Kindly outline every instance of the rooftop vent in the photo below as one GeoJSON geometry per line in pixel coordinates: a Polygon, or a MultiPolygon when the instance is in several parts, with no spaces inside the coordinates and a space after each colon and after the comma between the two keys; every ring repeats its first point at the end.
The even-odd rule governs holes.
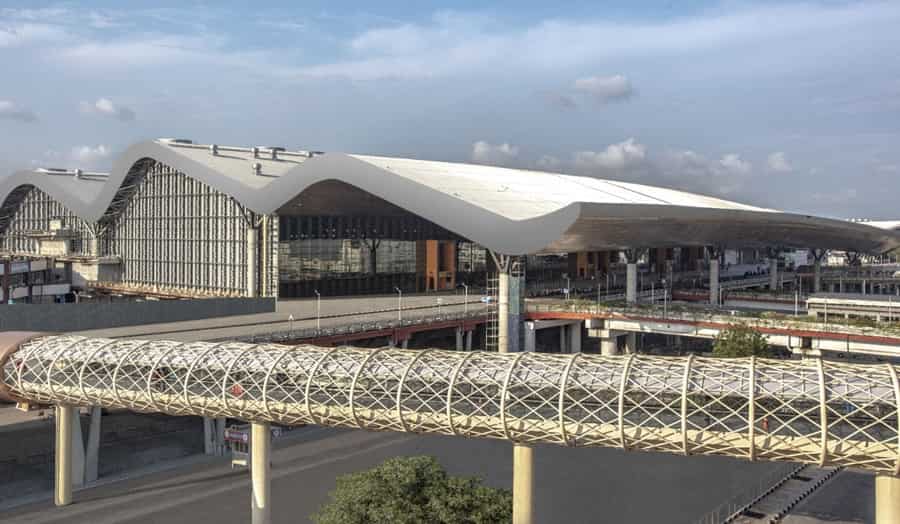
{"type": "Polygon", "coordinates": [[[262,165],[257,162],[252,164],[253,172],[256,176],[261,176],[262,172],[261,173],[262,165]]]}
{"type": "Polygon", "coordinates": [[[213,156],[217,156],[218,154],[218,145],[216,144],[211,144],[209,147],[210,152],[213,156]]]}
{"type": "Polygon", "coordinates": [[[194,143],[192,139],[174,138],[161,138],[160,141],[171,144],[175,144],[190,145],[194,143]]]}
{"type": "Polygon", "coordinates": [[[270,151],[272,161],[273,160],[277,160],[278,158],[278,152],[284,152],[286,149],[283,147],[271,146],[268,148],[270,151]]]}
{"type": "Polygon", "coordinates": [[[252,146],[251,151],[253,155],[253,158],[259,158],[259,148],[257,147],[253,147],[252,146]]]}
{"type": "Polygon", "coordinates": [[[73,173],[75,179],[79,179],[82,177],[82,173],[83,173],[81,169],[75,169],[73,173]]]}

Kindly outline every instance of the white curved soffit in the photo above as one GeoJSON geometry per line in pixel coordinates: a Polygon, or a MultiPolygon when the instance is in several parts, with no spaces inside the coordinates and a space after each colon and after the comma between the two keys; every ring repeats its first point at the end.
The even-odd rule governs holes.
{"type": "Polygon", "coordinates": [[[214,157],[207,148],[185,148],[154,140],[134,144],[118,157],[106,182],[22,171],[0,180],[1,203],[18,187],[32,185],[41,189],[87,221],[95,221],[103,216],[132,167],[142,159],[152,159],[178,170],[232,197],[257,213],[273,213],[311,185],[326,180],[337,180],[357,187],[494,251],[510,254],[689,245],[824,247],[878,253],[900,246],[900,233],[867,225],[770,210],[673,190],[590,178],[486,166],[332,153],[302,159],[255,159],[246,154],[224,152],[214,157]],[[254,175],[251,165],[260,162],[263,176],[254,175]]]}

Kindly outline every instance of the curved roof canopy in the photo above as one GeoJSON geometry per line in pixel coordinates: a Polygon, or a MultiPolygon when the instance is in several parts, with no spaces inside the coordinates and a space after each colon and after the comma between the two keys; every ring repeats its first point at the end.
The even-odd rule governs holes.
{"type": "Polygon", "coordinates": [[[674,190],[622,182],[517,169],[477,165],[336,153],[291,152],[276,148],[241,148],[199,145],[184,141],[162,139],[135,144],[118,157],[108,177],[64,175],[38,171],[22,171],[0,180],[0,201],[8,204],[22,187],[37,186],[87,221],[95,221],[104,216],[125,182],[152,161],[168,165],[229,195],[248,208],[260,214],[275,213],[318,182],[339,181],[330,187],[352,186],[495,251],[507,254],[544,253],[689,245],[713,245],[725,247],[767,247],[830,248],[864,252],[883,252],[900,246],[900,231],[872,225],[776,211],[674,190]]]}

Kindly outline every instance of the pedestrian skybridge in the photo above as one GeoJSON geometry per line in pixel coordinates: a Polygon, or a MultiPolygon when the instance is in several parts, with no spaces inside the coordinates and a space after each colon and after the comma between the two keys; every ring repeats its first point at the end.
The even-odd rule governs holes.
{"type": "Polygon", "coordinates": [[[87,405],[180,415],[226,417],[287,425],[312,424],[380,430],[506,439],[518,443],[549,443],[568,446],[597,446],[692,455],[714,455],[856,467],[891,475],[900,473],[900,441],[897,434],[900,391],[895,365],[863,365],[814,360],[798,361],[572,354],[502,353],[270,345],[94,339],[72,336],[45,336],[28,340],[2,358],[0,393],[21,401],[65,405],[87,405]]]}

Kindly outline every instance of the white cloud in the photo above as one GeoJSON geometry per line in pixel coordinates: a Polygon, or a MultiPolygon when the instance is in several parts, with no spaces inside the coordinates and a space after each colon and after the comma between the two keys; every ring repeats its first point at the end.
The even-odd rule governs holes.
{"type": "Polygon", "coordinates": [[[58,27],[46,24],[38,23],[18,23],[20,24],[10,25],[4,27],[0,27],[0,48],[22,47],[39,43],[55,42],[63,40],[67,35],[65,31],[58,27]]]}
{"type": "Polygon", "coordinates": [[[726,174],[735,174],[742,175],[749,174],[752,170],[752,164],[749,162],[744,160],[737,154],[725,154],[718,162],[718,172],[726,174]]]}
{"type": "Polygon", "coordinates": [[[562,163],[558,157],[550,155],[542,155],[536,163],[540,169],[550,171],[554,171],[559,169],[562,163]]]}
{"type": "Polygon", "coordinates": [[[80,104],[80,109],[83,113],[90,114],[98,114],[115,118],[122,121],[130,121],[135,119],[135,115],[134,111],[126,107],[117,105],[107,98],[100,98],[93,103],[83,101],[80,104]]]}
{"type": "Polygon", "coordinates": [[[767,161],[768,169],[774,172],[785,173],[793,172],[793,168],[786,156],[785,152],[773,152],[768,156],[767,161]]]}
{"type": "Polygon", "coordinates": [[[576,152],[574,156],[574,165],[583,171],[592,171],[598,168],[609,170],[621,170],[640,163],[646,158],[646,146],[636,142],[634,138],[630,138],[622,142],[610,145],[604,150],[599,152],[589,151],[576,152]]]}
{"type": "Polygon", "coordinates": [[[10,101],[0,100],[0,119],[11,120],[28,123],[37,121],[37,117],[33,111],[20,107],[10,101]]]}
{"type": "Polygon", "coordinates": [[[577,79],[574,83],[574,88],[589,95],[599,102],[606,103],[625,100],[631,97],[634,92],[633,88],[629,79],[623,75],[605,76],[604,77],[596,76],[581,78],[577,79]]]}
{"type": "Polygon", "coordinates": [[[95,167],[109,157],[112,152],[109,146],[100,144],[95,147],[85,145],[72,148],[69,155],[70,159],[77,164],[73,167],[86,168],[90,168],[95,167]]]}
{"type": "Polygon", "coordinates": [[[519,147],[505,143],[495,145],[484,141],[478,141],[473,144],[472,154],[471,157],[474,162],[486,164],[507,165],[513,161],[519,155],[519,147]]]}

